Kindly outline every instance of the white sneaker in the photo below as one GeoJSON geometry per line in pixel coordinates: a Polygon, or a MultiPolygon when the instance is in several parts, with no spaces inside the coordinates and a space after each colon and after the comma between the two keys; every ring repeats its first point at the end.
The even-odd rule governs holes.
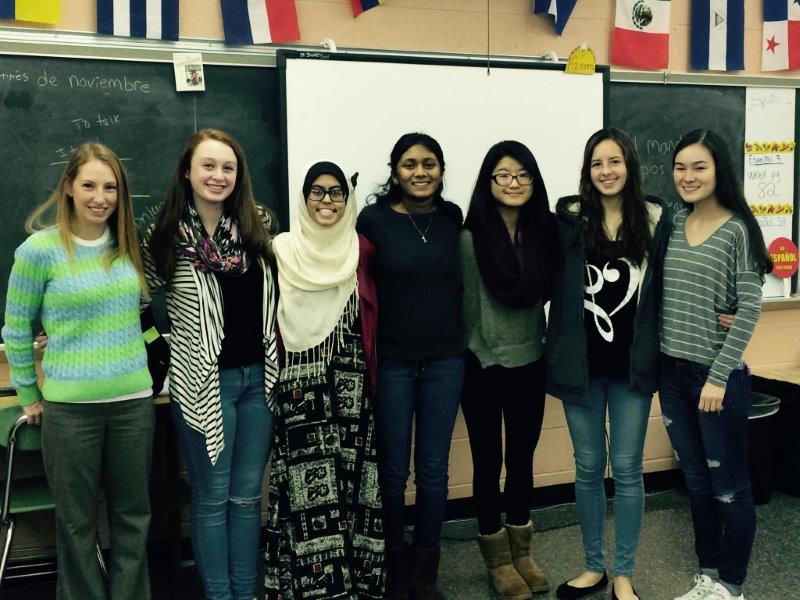
{"type": "Polygon", "coordinates": [[[683,595],[677,597],[673,600],[706,600],[714,587],[716,582],[706,575],[702,574],[696,574],[693,579],[695,586],[690,591],[683,595]]]}
{"type": "Polygon", "coordinates": [[[706,596],[704,596],[704,600],[745,600],[743,594],[734,597],[725,586],[718,582],[714,582],[713,586],[706,596]]]}

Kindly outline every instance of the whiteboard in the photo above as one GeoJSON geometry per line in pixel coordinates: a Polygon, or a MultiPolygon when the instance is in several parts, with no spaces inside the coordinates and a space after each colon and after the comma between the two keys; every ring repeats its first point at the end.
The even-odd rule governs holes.
{"type": "Polygon", "coordinates": [[[279,52],[278,64],[281,69],[285,119],[283,133],[286,153],[290,215],[297,209],[306,168],[318,160],[333,160],[349,174],[359,171],[356,198],[360,205],[389,177],[388,157],[396,140],[404,133],[418,131],[432,135],[442,146],[446,167],[443,197],[460,205],[465,213],[478,171],[487,150],[498,141],[511,138],[523,142],[532,150],[540,167],[552,206],[559,197],[577,193],[583,148],[589,136],[604,125],[604,92],[608,77],[607,67],[592,75],[565,74],[563,65],[536,65],[510,62],[487,70],[485,63],[445,60],[414,62],[362,55],[315,54],[321,58],[304,58],[297,54],[279,52]]]}

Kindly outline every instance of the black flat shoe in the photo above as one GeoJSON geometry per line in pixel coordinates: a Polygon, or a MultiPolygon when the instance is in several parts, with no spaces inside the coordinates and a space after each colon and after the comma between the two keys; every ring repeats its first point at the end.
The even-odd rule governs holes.
{"type": "MultiPolygon", "coordinates": [[[[615,592],[615,589],[612,582],[612,587],[611,600],[619,600],[619,599],[615,592]]],[[[641,598],[634,588],[633,592],[639,600],[641,600],[641,598]]]]}
{"type": "MultiPolygon", "coordinates": [[[[597,591],[605,588],[608,584],[608,578],[606,573],[604,572],[600,581],[593,585],[588,587],[575,587],[566,582],[559,585],[556,591],[556,598],[563,600],[577,600],[585,597],[597,591]]],[[[612,591],[612,598],[615,598],[612,591]]]]}

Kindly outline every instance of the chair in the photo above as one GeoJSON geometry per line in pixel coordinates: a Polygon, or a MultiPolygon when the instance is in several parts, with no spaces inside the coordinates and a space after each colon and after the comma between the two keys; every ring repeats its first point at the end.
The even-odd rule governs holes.
{"type": "MultiPolygon", "coordinates": [[[[0,589],[5,579],[6,569],[15,530],[15,516],[21,514],[49,510],[54,510],[55,506],[44,476],[13,479],[14,462],[17,451],[41,451],[41,432],[39,426],[29,426],[22,410],[18,405],[0,409],[0,446],[7,447],[7,461],[3,485],[2,503],[0,507],[0,528],[6,527],[5,539],[0,558],[0,589]]],[[[96,543],[96,555],[102,574],[107,585],[108,575],[99,540],[96,543]]]]}

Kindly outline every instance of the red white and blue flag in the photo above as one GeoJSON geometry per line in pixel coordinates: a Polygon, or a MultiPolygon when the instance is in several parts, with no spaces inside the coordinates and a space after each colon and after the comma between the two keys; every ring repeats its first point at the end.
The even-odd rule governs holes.
{"type": "Polygon", "coordinates": [[[762,50],[762,71],[769,71],[791,69],[800,69],[800,0],[764,0],[763,8],[764,16],[762,50]]]}
{"type": "Polygon", "coordinates": [[[554,18],[554,26],[557,34],[561,35],[578,0],[535,0],[534,5],[534,14],[551,14],[554,18]]]}
{"type": "Polygon", "coordinates": [[[366,11],[381,5],[385,0],[351,0],[352,9],[354,18],[366,11]]]}
{"type": "Polygon", "coordinates": [[[726,71],[731,70],[740,70],[744,68],[744,0],[693,0],[692,5],[691,22],[691,65],[693,69],[726,71]]]}
{"type": "Polygon", "coordinates": [[[97,31],[101,34],[129,37],[135,37],[170,40],[178,40],[179,34],[179,27],[178,0],[97,0],[97,31]]]}
{"type": "Polygon", "coordinates": [[[667,69],[669,60],[669,39],[671,2],[667,0],[617,0],[615,24],[612,36],[611,63],[618,65],[644,69],[667,69]]]}
{"type": "Polygon", "coordinates": [[[295,4],[295,0],[220,0],[221,4],[225,39],[227,44],[259,44],[293,42],[300,39],[300,33],[295,4]]]}

